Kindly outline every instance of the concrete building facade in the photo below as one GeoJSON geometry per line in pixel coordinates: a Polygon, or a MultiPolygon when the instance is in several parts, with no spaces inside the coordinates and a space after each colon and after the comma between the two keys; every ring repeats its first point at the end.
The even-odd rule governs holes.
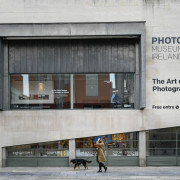
{"type": "MultiPolygon", "coordinates": [[[[180,87],[179,68],[180,52],[179,21],[180,15],[179,11],[180,2],[176,0],[101,0],[93,0],[77,1],[73,0],[61,1],[40,0],[24,1],[1,0],[0,13],[1,11],[0,22],[0,106],[1,110],[0,115],[0,161],[1,167],[21,165],[28,166],[27,158],[28,154],[22,155],[26,150],[22,150],[21,146],[33,144],[37,145],[40,158],[41,143],[59,141],[56,154],[59,158],[58,153],[62,154],[60,141],[68,141],[66,157],[62,162],[66,165],[68,160],[77,157],[90,157],[85,155],[85,149],[95,148],[95,144],[88,146],[83,138],[105,136],[108,140],[107,145],[107,157],[109,152],[114,153],[109,159],[109,165],[137,165],[141,166],[152,165],[180,165],[180,146],[179,95],[180,87]],[[111,96],[117,88],[124,100],[115,107],[111,100],[111,96]],[[119,158],[125,164],[119,164],[114,160],[119,158]],[[83,146],[77,143],[83,139],[83,146]],[[79,156],[77,150],[79,146],[80,152],[79,156]],[[61,100],[57,99],[60,95],[61,100]]],[[[38,166],[43,166],[44,159],[38,159],[38,166]]],[[[47,147],[43,146],[44,158],[48,156],[44,151],[47,147]]],[[[55,159],[51,165],[56,166],[55,159]]],[[[30,151],[30,157],[34,157],[30,151]]]]}

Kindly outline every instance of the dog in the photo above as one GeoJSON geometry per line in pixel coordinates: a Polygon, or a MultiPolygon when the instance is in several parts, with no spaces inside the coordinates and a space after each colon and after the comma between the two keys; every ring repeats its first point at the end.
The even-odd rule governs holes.
{"type": "Polygon", "coordinates": [[[87,163],[91,163],[93,161],[88,161],[84,159],[73,159],[70,161],[73,165],[74,163],[74,171],[78,165],[79,170],[80,168],[81,163],[85,168],[85,170],[88,169],[87,163]]]}

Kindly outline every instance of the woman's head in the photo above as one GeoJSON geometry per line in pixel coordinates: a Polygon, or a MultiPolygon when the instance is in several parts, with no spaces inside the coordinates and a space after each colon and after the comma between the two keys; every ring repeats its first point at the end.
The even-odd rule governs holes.
{"type": "Polygon", "coordinates": [[[101,144],[102,140],[100,137],[98,140],[101,144]]]}

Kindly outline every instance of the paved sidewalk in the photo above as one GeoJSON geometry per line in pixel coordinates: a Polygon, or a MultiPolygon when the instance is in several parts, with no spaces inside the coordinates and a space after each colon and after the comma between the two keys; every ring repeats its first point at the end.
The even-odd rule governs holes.
{"type": "Polygon", "coordinates": [[[108,169],[106,173],[96,173],[98,168],[96,167],[89,167],[89,170],[83,170],[82,166],[80,170],[73,171],[73,168],[63,167],[56,167],[52,168],[44,167],[45,168],[39,167],[35,168],[31,167],[31,168],[26,167],[22,168],[18,167],[20,168],[15,167],[17,168],[0,168],[0,180],[47,180],[74,179],[99,180],[103,179],[116,180],[114,179],[131,180],[155,180],[153,179],[160,180],[180,180],[180,167],[108,167],[108,169]]]}

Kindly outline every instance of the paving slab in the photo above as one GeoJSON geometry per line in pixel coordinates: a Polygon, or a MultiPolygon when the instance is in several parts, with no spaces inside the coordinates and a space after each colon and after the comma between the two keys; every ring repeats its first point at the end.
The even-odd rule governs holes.
{"type": "Polygon", "coordinates": [[[0,168],[0,180],[50,180],[71,179],[102,180],[100,179],[105,180],[103,179],[112,180],[166,180],[180,180],[180,167],[108,167],[108,169],[106,173],[105,172],[101,173],[97,173],[97,167],[91,167],[90,166],[88,170],[84,170],[82,167],[80,170],[76,170],[74,171],[72,167],[53,167],[55,168],[49,167],[10,167],[6,168],[0,168]]]}

